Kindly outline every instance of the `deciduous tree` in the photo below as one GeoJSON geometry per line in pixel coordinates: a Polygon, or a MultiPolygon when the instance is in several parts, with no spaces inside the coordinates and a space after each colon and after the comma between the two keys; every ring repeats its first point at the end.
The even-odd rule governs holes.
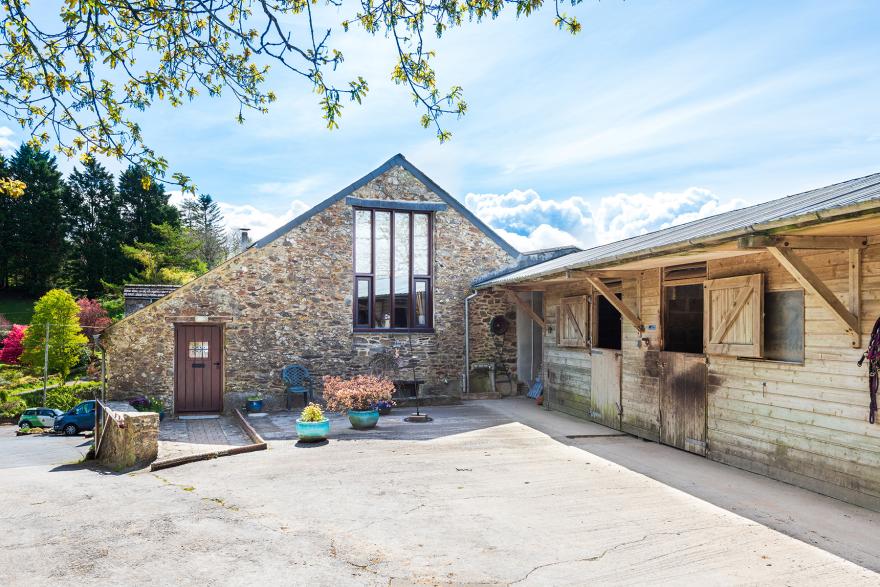
{"type": "MultiPolygon", "coordinates": [[[[392,80],[407,90],[422,113],[421,125],[433,128],[441,141],[451,136],[440,120],[446,115],[461,116],[467,111],[461,87],[440,88],[432,63],[434,56],[425,39],[471,23],[497,18],[505,10],[527,17],[541,8],[544,0],[394,0],[386,2],[359,0],[351,10],[339,0],[318,3],[301,0],[68,0],[30,4],[21,0],[1,0],[4,11],[0,42],[4,47],[0,72],[0,110],[29,130],[38,144],[55,140],[66,155],[90,152],[141,162],[151,175],[165,175],[168,162],[144,143],[142,130],[131,114],[151,107],[158,98],[178,107],[204,92],[211,96],[230,93],[238,103],[237,119],[243,122],[245,110],[266,111],[276,95],[266,87],[270,64],[302,77],[318,98],[328,128],[336,127],[345,101],[361,102],[368,90],[367,80],[357,74],[339,78],[344,55],[335,47],[335,34],[356,27],[390,43],[396,52],[395,64],[389,64],[392,80]]],[[[556,25],[575,34],[581,25],[561,10],[562,4],[578,5],[581,0],[554,0],[556,25]]],[[[174,180],[188,187],[188,177],[175,173],[174,180]]]]}
{"type": "Polygon", "coordinates": [[[64,380],[72,369],[81,359],[83,349],[88,339],[83,335],[79,322],[79,307],[74,299],[67,291],[53,288],[36,302],[30,326],[25,333],[22,343],[24,349],[20,358],[21,362],[34,368],[42,367],[44,360],[44,344],[46,340],[46,325],[49,325],[48,367],[50,372],[58,372],[64,380]]]}

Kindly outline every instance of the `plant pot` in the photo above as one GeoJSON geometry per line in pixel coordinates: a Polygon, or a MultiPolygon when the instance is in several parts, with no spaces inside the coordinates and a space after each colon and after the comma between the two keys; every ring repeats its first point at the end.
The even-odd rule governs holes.
{"type": "Polygon", "coordinates": [[[257,413],[262,412],[263,406],[263,400],[247,400],[247,411],[253,413],[257,413]]]}
{"type": "Polygon", "coordinates": [[[366,430],[375,427],[379,418],[379,411],[375,409],[361,411],[355,410],[348,410],[348,416],[352,427],[357,430],[366,430]]]}
{"type": "Polygon", "coordinates": [[[390,414],[392,410],[391,406],[387,406],[389,407],[384,407],[378,408],[378,413],[379,411],[380,416],[386,416],[390,414]]]}
{"type": "Polygon", "coordinates": [[[296,429],[299,440],[306,442],[315,442],[325,440],[329,434],[330,430],[330,420],[325,418],[324,420],[317,422],[304,422],[298,418],[296,421],[296,429]]]}

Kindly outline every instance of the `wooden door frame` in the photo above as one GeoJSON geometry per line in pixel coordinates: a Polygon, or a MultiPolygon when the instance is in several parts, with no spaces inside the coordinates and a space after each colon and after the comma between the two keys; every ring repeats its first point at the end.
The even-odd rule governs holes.
{"type": "Polygon", "coordinates": [[[173,375],[172,414],[177,414],[178,374],[178,365],[177,354],[178,350],[179,328],[182,327],[204,326],[215,327],[219,328],[220,348],[220,360],[221,364],[220,373],[220,408],[218,412],[222,414],[225,408],[225,386],[226,382],[225,371],[226,362],[225,349],[225,322],[209,321],[192,321],[181,321],[173,322],[174,333],[173,354],[173,375]]]}

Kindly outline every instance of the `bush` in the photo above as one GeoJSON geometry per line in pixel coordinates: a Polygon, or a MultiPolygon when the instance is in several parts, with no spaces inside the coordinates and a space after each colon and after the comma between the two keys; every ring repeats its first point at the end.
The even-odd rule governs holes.
{"type": "Polygon", "coordinates": [[[394,390],[394,385],[391,380],[370,375],[359,375],[349,380],[345,380],[339,377],[323,376],[324,394],[328,410],[342,412],[351,410],[360,411],[372,409],[381,400],[390,401],[394,390]]]}
{"type": "MultiPolygon", "coordinates": [[[[48,390],[44,407],[61,410],[66,412],[77,405],[80,401],[76,394],[67,389],[66,387],[59,387],[48,390]]],[[[41,394],[35,394],[40,398],[36,401],[42,401],[41,394]]]]}
{"type": "Polygon", "coordinates": [[[106,309],[101,304],[98,300],[83,297],[76,301],[79,308],[79,324],[85,334],[90,338],[95,334],[99,334],[111,324],[111,320],[106,309]]]}
{"type": "Polygon", "coordinates": [[[27,330],[27,326],[19,325],[13,325],[12,328],[3,340],[0,350],[0,363],[13,364],[17,364],[23,351],[22,341],[27,330]]]}
{"type": "Polygon", "coordinates": [[[18,418],[27,407],[26,403],[18,397],[10,397],[5,401],[0,402],[0,418],[9,419],[18,418]]]}
{"type": "Polygon", "coordinates": [[[43,365],[44,351],[45,325],[49,324],[50,333],[48,358],[50,371],[60,373],[65,379],[72,368],[78,363],[81,357],[81,350],[87,341],[80,328],[78,315],[80,308],[68,292],[59,289],[55,289],[48,292],[36,302],[34,315],[22,341],[24,349],[20,361],[35,368],[43,365]]]}
{"type": "Polygon", "coordinates": [[[320,406],[311,402],[301,411],[300,420],[303,422],[320,422],[326,419],[320,406]]]}

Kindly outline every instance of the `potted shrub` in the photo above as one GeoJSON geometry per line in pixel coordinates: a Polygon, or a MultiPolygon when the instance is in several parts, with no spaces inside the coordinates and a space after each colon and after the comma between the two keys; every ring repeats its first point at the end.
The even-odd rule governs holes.
{"type": "Polygon", "coordinates": [[[396,404],[393,400],[380,400],[376,405],[380,416],[389,415],[392,409],[396,404]]]}
{"type": "Polygon", "coordinates": [[[247,397],[247,411],[251,413],[258,413],[262,412],[263,408],[263,399],[261,395],[257,394],[253,394],[247,397]]]}
{"type": "Polygon", "coordinates": [[[353,428],[363,430],[375,427],[379,417],[377,405],[379,401],[390,401],[394,390],[394,385],[391,380],[371,375],[360,375],[348,380],[332,376],[323,376],[324,397],[328,410],[347,413],[353,428]]]}
{"type": "Polygon", "coordinates": [[[320,406],[310,402],[302,411],[299,419],[296,420],[296,429],[299,440],[306,442],[313,442],[325,440],[329,434],[330,430],[330,421],[325,416],[320,406]]]}

